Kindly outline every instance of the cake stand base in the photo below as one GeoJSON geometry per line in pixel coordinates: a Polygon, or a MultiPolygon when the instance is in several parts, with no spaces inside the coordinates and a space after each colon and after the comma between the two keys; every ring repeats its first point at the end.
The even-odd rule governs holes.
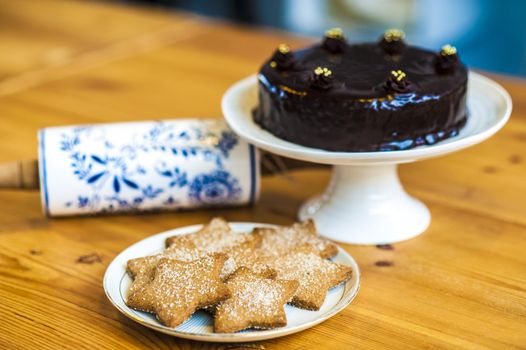
{"type": "Polygon", "coordinates": [[[326,237],[343,243],[364,244],[381,244],[399,242],[416,236],[424,232],[430,222],[430,212],[424,204],[407,194],[399,181],[396,163],[387,165],[354,166],[338,165],[334,166],[331,182],[324,193],[306,202],[300,210],[298,215],[301,220],[312,218],[315,222],[320,233],[326,237]]]}

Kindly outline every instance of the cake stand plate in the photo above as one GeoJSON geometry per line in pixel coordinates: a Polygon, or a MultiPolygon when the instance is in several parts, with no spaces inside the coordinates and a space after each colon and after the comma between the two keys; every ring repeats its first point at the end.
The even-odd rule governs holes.
{"type": "Polygon", "coordinates": [[[416,236],[424,232],[430,222],[430,212],[423,203],[407,194],[400,182],[397,172],[397,165],[443,155],[469,147],[485,140],[497,132],[508,121],[512,107],[511,97],[499,84],[477,73],[470,72],[467,99],[469,114],[467,123],[457,136],[444,140],[433,145],[426,145],[403,151],[361,152],[334,152],[302,146],[280,139],[255,124],[252,118],[252,112],[258,103],[258,83],[255,74],[238,82],[228,89],[222,100],[222,109],[227,123],[240,137],[262,149],[284,156],[312,162],[334,165],[332,178],[326,192],[306,202],[299,211],[299,219],[313,218],[322,235],[340,242],[359,244],[378,244],[399,242],[416,236]]]}

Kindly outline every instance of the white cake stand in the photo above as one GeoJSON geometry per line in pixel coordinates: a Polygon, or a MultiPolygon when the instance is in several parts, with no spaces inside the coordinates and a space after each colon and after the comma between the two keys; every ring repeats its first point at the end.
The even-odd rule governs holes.
{"type": "Polygon", "coordinates": [[[252,111],[258,103],[257,90],[257,79],[255,75],[242,80],[232,86],[225,94],[222,101],[222,109],[226,120],[230,126],[239,136],[262,149],[284,156],[312,162],[334,165],[332,178],[328,187],[324,193],[306,202],[299,211],[299,219],[313,218],[321,234],[339,242],[359,244],[375,244],[399,242],[416,236],[424,232],[430,222],[430,212],[423,203],[407,194],[400,182],[397,172],[397,165],[443,155],[466,148],[481,142],[496,133],[508,121],[512,107],[511,98],[505,90],[495,82],[479,74],[471,72],[469,77],[468,98],[469,117],[466,125],[457,136],[430,146],[421,146],[410,150],[381,152],[334,152],[306,147],[277,138],[254,123],[252,119],[252,111]]]}

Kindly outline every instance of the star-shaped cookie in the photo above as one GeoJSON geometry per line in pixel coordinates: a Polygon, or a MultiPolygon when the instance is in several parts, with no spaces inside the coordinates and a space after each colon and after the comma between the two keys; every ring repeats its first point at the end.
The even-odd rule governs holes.
{"type": "MultiPolygon", "coordinates": [[[[166,249],[161,253],[149,256],[131,259],[127,263],[127,272],[133,280],[130,286],[128,294],[139,292],[152,280],[155,268],[159,261],[164,258],[188,262],[198,259],[206,255],[207,254],[197,250],[193,242],[187,239],[180,239],[178,244],[166,249]]],[[[132,307],[134,305],[128,305],[132,307]]]]}
{"type": "Polygon", "coordinates": [[[230,289],[232,296],[218,304],[215,310],[214,327],[214,331],[220,333],[231,333],[250,328],[268,329],[285,326],[287,322],[284,306],[291,298],[299,285],[297,281],[271,279],[269,275],[265,274],[257,274],[245,267],[241,267],[232,274],[227,281],[228,288],[230,289]]]}
{"type": "MultiPolygon", "coordinates": [[[[322,258],[316,253],[312,251],[311,247],[307,246],[306,247],[298,248],[285,255],[274,257],[261,258],[258,262],[267,268],[275,269],[277,273],[277,278],[287,280],[295,280],[299,282],[299,286],[292,299],[291,303],[298,307],[310,310],[319,310],[325,299],[328,290],[333,287],[338,285],[343,282],[349,280],[352,276],[352,269],[348,266],[336,263],[322,258]]],[[[260,270],[260,267],[255,270],[260,270]]]]}
{"type": "Polygon", "coordinates": [[[300,246],[310,246],[313,250],[317,251],[322,258],[330,258],[335,256],[338,252],[337,246],[328,240],[318,235],[314,222],[311,219],[301,223],[296,223],[287,227],[268,227],[254,228],[253,235],[261,237],[262,241],[257,251],[258,256],[280,256],[286,254],[300,246]]]}
{"type": "Polygon", "coordinates": [[[133,279],[130,289],[131,293],[139,290],[147,283],[151,280],[154,267],[161,258],[167,258],[190,262],[211,253],[217,252],[227,254],[229,258],[226,262],[221,274],[222,278],[226,278],[239,267],[253,262],[254,255],[254,251],[261,243],[262,237],[249,234],[237,234],[233,232],[227,222],[221,218],[213,218],[211,222],[196,232],[188,234],[169,237],[166,241],[167,248],[162,252],[158,254],[132,259],[127,262],[127,269],[128,273],[133,279]]]}
{"type": "Polygon", "coordinates": [[[257,239],[259,238],[250,234],[237,234],[232,230],[228,224],[223,218],[218,217],[213,219],[206,225],[196,232],[181,236],[174,236],[167,238],[166,243],[167,247],[178,244],[179,240],[183,237],[192,241],[197,249],[208,252],[221,252],[236,245],[249,240],[257,239]]]}
{"type": "MultiPolygon", "coordinates": [[[[185,236],[180,236],[176,243],[171,245],[162,252],[154,255],[131,259],[127,263],[127,273],[134,279],[129,290],[132,292],[138,291],[151,281],[154,269],[160,259],[166,258],[189,262],[207,255],[209,252],[197,249],[193,241],[185,236]]],[[[239,267],[252,265],[254,261],[254,250],[260,243],[260,237],[255,237],[255,239],[248,239],[243,242],[233,246],[223,249],[220,253],[225,253],[228,257],[221,272],[221,276],[224,280],[239,267]]]]}
{"type": "Polygon", "coordinates": [[[214,305],[230,297],[230,290],[220,277],[220,273],[227,258],[224,254],[217,253],[189,262],[184,262],[172,259],[161,258],[155,267],[152,280],[140,290],[129,294],[127,300],[127,305],[139,310],[154,313],[161,323],[169,327],[176,327],[188,319],[198,309],[214,305]]]}

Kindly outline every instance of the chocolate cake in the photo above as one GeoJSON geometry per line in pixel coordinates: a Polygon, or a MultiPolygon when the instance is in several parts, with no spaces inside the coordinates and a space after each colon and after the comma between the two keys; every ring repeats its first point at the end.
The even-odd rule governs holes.
{"type": "Polygon", "coordinates": [[[459,61],[455,47],[446,44],[438,53],[407,45],[402,31],[393,29],[386,31],[379,41],[374,43],[348,44],[341,31],[337,28],[327,31],[321,43],[293,52],[285,44],[281,44],[271,58],[265,62],[258,75],[259,87],[259,105],[254,111],[254,121],[277,137],[302,145],[333,151],[353,152],[360,151],[380,151],[403,150],[425,144],[433,144],[443,139],[456,135],[466,122],[467,68],[459,61]]]}

